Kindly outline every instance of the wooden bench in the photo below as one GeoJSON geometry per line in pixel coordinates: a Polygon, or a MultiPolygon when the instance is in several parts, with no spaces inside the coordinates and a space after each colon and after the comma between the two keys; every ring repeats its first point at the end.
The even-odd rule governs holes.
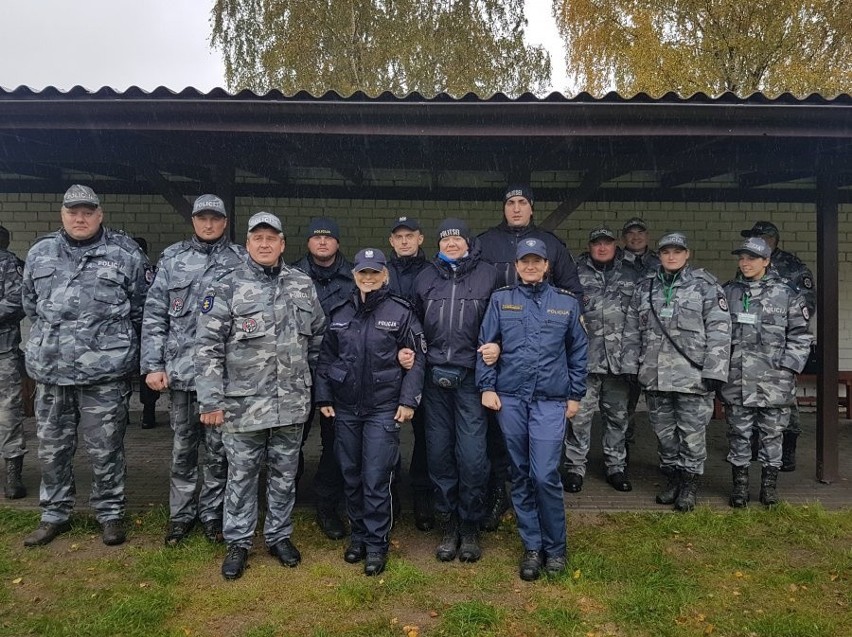
{"type": "MultiPolygon", "coordinates": [[[[838,396],[838,405],[845,408],[845,415],[846,419],[852,419],[852,371],[838,371],[838,386],[845,386],[845,396],[838,396]]],[[[724,405],[717,399],[715,398],[713,419],[724,419],[724,405]]],[[[797,404],[802,405],[816,405],[816,396],[797,396],[797,404]]],[[[815,383],[817,378],[816,374],[799,374],[797,377],[797,384],[802,382],[815,383]]]]}

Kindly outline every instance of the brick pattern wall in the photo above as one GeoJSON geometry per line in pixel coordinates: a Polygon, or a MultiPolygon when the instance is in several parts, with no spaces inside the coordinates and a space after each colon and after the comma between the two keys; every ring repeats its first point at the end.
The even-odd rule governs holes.
{"type": "MultiPolygon", "coordinates": [[[[724,282],[734,274],[736,266],[730,251],[740,240],[739,231],[762,219],[773,220],[782,231],[782,248],[795,253],[815,270],[816,221],[812,206],[803,204],[748,204],[602,203],[591,202],[578,208],[556,231],[575,255],[585,251],[587,234],[593,226],[605,223],[618,232],[625,219],[641,215],[648,223],[654,240],[671,229],[687,232],[693,247],[692,263],[709,269],[724,282]]],[[[358,249],[369,246],[386,249],[389,223],[400,214],[419,219],[426,236],[424,247],[428,255],[436,250],[435,231],[441,220],[451,216],[466,219],[475,233],[499,222],[502,213],[499,202],[372,201],[323,199],[302,200],[248,197],[237,199],[237,239],[242,240],[248,216],[261,209],[281,216],[288,239],[286,259],[292,262],[304,253],[304,233],[311,217],[323,215],[335,218],[341,227],[342,249],[350,258],[358,249]]],[[[106,224],[135,236],[144,236],[149,243],[153,261],[167,245],[186,237],[191,231],[190,226],[160,197],[151,195],[103,196],[106,224]]],[[[36,237],[58,228],[61,194],[0,193],[0,220],[12,233],[11,249],[23,258],[36,237]]],[[[852,206],[844,206],[840,213],[840,364],[842,369],[852,369],[852,292],[847,284],[852,282],[852,206]]],[[[539,202],[536,206],[536,219],[544,219],[557,205],[552,202],[539,202]]],[[[319,181],[328,175],[316,175],[319,181]]]]}

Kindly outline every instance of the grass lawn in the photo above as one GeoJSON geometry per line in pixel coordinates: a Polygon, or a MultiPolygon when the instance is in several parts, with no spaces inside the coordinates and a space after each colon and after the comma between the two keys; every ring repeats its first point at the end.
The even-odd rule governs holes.
{"type": "Polygon", "coordinates": [[[516,575],[521,547],[512,524],[504,522],[500,532],[484,536],[484,559],[473,565],[439,563],[432,554],[437,537],[416,532],[406,518],[394,532],[388,571],[380,578],[365,578],[360,567],[342,561],[343,543],[326,540],[306,512],[298,513],[294,540],[305,560],[297,569],[285,569],[264,551],[262,539],[256,540],[244,578],[226,583],[218,573],[225,548],[207,544],[198,531],[177,550],[161,546],[166,514],[162,508],[134,518],[128,543],[117,548],[102,545],[97,525],[87,517],[75,518],[73,530],[46,547],[24,549],[21,537],[36,525],[39,515],[0,507],[0,636],[206,636],[271,637],[280,635],[385,637],[578,635],[582,637],[633,636],[852,637],[852,510],[830,513],[817,506],[780,506],[771,511],[757,505],[741,511],[715,512],[703,507],[688,515],[665,513],[569,515],[570,568],[562,577],[525,584],[516,575]]]}

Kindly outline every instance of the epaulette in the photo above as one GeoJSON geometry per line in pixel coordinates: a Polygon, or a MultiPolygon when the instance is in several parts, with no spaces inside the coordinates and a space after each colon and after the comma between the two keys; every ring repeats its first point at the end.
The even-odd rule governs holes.
{"type": "Polygon", "coordinates": [[[695,276],[708,282],[714,284],[718,284],[719,280],[715,275],[708,271],[703,268],[694,268],[692,271],[695,276]]]}
{"type": "Polygon", "coordinates": [[[575,299],[578,299],[577,295],[573,292],[569,290],[562,288],[554,286],[552,286],[554,290],[555,291],[560,294],[569,296],[575,299]]]}
{"type": "Polygon", "coordinates": [[[59,230],[54,231],[36,238],[33,243],[30,247],[30,249],[38,243],[48,239],[53,239],[58,237],[60,232],[59,230]]]}
{"type": "Polygon", "coordinates": [[[393,293],[388,293],[388,297],[407,308],[408,309],[413,309],[413,304],[409,300],[404,297],[397,295],[393,293]]]}
{"type": "Polygon", "coordinates": [[[503,286],[498,288],[494,290],[495,292],[500,291],[504,291],[513,289],[514,286],[508,285],[507,286],[503,286]]]}

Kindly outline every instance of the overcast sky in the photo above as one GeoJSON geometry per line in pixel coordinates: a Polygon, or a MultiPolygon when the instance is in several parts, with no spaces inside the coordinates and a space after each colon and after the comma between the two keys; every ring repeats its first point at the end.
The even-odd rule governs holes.
{"type": "MultiPolygon", "coordinates": [[[[150,90],[162,85],[178,91],[190,85],[204,91],[224,85],[224,72],[220,54],[209,47],[211,0],[0,0],[1,33],[0,40],[0,86],[11,89],[23,84],[37,90],[51,85],[64,90],[79,84],[91,90],[106,86],[122,90],[133,85],[150,90]]],[[[554,90],[565,90],[563,50],[550,12],[551,0],[527,0],[528,43],[545,45],[550,51],[553,65],[554,90]]]]}

